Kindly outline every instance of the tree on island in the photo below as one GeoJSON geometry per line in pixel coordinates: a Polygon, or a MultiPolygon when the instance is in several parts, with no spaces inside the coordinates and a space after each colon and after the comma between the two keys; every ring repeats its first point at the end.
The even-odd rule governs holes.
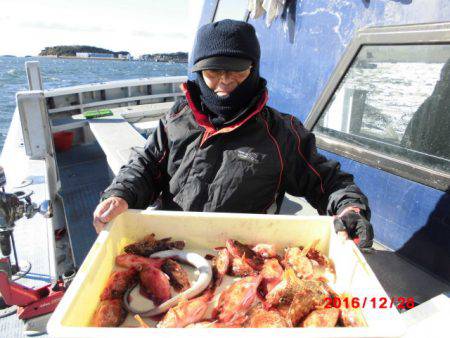
{"type": "Polygon", "coordinates": [[[149,54],[145,54],[141,56],[141,60],[160,62],[187,62],[188,60],[188,53],[184,52],[176,52],[174,53],[165,53],[149,54]]]}

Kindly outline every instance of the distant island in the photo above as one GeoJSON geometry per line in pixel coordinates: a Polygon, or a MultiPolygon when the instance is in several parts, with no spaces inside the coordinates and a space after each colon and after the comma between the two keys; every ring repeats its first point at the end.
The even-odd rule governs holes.
{"type": "Polygon", "coordinates": [[[187,63],[188,61],[188,53],[184,52],[177,52],[175,53],[165,53],[149,54],[145,54],[140,57],[140,59],[145,61],[164,62],[172,62],[187,63]]]}
{"type": "MultiPolygon", "coordinates": [[[[132,60],[134,59],[128,51],[119,51],[115,52],[107,49],[97,47],[81,45],[62,45],[60,46],[47,47],[40,52],[39,56],[70,58],[108,59],[111,60],[132,60]]],[[[188,60],[188,53],[184,52],[178,52],[174,53],[145,54],[134,60],[161,62],[173,62],[186,63],[188,60]]]]}
{"type": "Polygon", "coordinates": [[[128,56],[131,54],[127,51],[120,51],[116,52],[106,49],[97,47],[82,45],[60,45],[62,46],[45,47],[39,54],[39,56],[67,57],[92,57],[115,58],[120,58],[121,55],[128,56]]]}

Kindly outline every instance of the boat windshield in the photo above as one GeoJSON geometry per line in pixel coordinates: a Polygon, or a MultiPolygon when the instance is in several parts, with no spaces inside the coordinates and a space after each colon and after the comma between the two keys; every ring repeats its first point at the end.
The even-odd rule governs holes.
{"type": "Polygon", "coordinates": [[[423,165],[431,169],[450,173],[450,143],[448,139],[450,127],[450,45],[391,45],[363,46],[344,77],[314,129],[318,133],[326,134],[378,152],[423,165]]]}

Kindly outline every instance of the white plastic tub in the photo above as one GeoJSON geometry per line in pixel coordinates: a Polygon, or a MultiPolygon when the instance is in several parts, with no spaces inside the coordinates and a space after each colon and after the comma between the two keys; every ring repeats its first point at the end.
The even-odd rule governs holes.
{"type": "Polygon", "coordinates": [[[186,240],[186,249],[202,252],[224,245],[225,240],[231,238],[247,243],[271,243],[277,245],[279,250],[287,246],[304,246],[319,238],[321,239],[317,248],[329,256],[335,263],[337,278],[337,287],[339,292],[346,292],[361,299],[388,297],[369,266],[353,242],[349,241],[344,242],[335,234],[331,217],[311,217],[210,213],[199,213],[131,210],[120,216],[101,233],[94,244],[71,285],[48,323],[48,333],[53,337],[103,337],[107,338],[124,337],[243,337],[247,338],[271,335],[278,337],[399,337],[404,331],[400,316],[395,307],[385,309],[373,308],[368,300],[362,312],[369,327],[359,328],[297,328],[275,329],[176,329],[136,328],[103,328],[89,327],[90,321],[99,301],[99,296],[114,266],[114,258],[122,252],[125,245],[140,239],[151,233],[155,233],[158,238],[171,237],[175,240],[186,240]]]}

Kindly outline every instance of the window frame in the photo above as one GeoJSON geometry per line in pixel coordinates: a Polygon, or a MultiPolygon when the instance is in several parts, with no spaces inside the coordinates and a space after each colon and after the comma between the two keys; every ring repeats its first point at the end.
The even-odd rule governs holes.
{"type": "Polygon", "coordinates": [[[405,159],[388,155],[376,150],[369,150],[361,146],[332,137],[313,129],[316,125],[339,87],[362,47],[367,46],[412,45],[450,44],[450,22],[442,23],[380,27],[367,28],[359,31],[346,50],[324,89],[312,109],[305,122],[305,127],[313,131],[316,137],[318,147],[326,151],[340,155],[370,166],[431,187],[443,191],[448,191],[450,184],[450,172],[446,172],[432,169],[405,159]]]}
{"type": "MultiPolygon", "coordinates": [[[[216,0],[216,1],[213,13],[211,20],[211,23],[215,22],[216,15],[219,7],[219,3],[222,1],[227,1],[225,0],[216,0]]],[[[250,14],[249,10],[248,9],[248,5],[243,15],[241,20],[245,22],[249,22],[248,21],[250,14]]],[[[245,1],[247,0],[242,0],[245,1]]]]}

